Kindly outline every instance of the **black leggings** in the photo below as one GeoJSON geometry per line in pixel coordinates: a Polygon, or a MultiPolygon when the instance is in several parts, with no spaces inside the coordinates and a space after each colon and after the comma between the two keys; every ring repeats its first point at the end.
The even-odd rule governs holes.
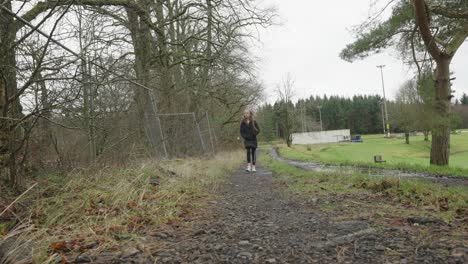
{"type": "Polygon", "coordinates": [[[255,165],[256,163],[256,148],[252,147],[248,147],[246,148],[247,152],[247,159],[248,163],[252,163],[252,165],[255,165]]]}

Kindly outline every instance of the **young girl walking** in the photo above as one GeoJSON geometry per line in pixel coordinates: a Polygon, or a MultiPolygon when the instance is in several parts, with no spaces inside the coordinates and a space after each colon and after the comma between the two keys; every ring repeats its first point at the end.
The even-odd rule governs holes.
{"type": "Polygon", "coordinates": [[[256,172],[255,163],[256,165],[256,150],[258,145],[257,140],[257,135],[259,134],[260,130],[258,125],[254,118],[252,111],[248,110],[245,110],[243,118],[240,125],[240,134],[244,140],[244,144],[247,152],[247,162],[248,164],[246,170],[248,172],[256,172]]]}

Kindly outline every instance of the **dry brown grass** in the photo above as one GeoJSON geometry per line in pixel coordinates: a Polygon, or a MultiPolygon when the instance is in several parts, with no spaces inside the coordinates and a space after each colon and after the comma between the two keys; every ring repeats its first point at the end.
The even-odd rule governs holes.
{"type": "Polygon", "coordinates": [[[187,206],[197,206],[197,202],[216,188],[220,182],[239,167],[242,160],[240,152],[219,153],[214,159],[195,159],[164,161],[148,161],[125,168],[110,168],[87,174],[77,173],[69,175],[65,178],[52,177],[40,182],[38,189],[24,198],[30,204],[26,218],[6,235],[18,237],[17,241],[26,246],[30,241],[34,246],[34,258],[36,262],[43,262],[52,250],[83,250],[94,244],[92,251],[100,251],[117,245],[124,240],[132,240],[144,234],[148,227],[154,227],[178,217],[187,206]],[[150,179],[157,179],[158,185],[150,185],[150,179]]]}

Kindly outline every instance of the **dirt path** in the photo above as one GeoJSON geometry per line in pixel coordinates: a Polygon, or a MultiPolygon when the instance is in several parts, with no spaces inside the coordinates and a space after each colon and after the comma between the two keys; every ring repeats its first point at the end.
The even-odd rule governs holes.
{"type": "MultiPolygon", "coordinates": [[[[189,217],[191,223],[172,223],[147,238],[140,247],[136,245],[126,247],[120,255],[102,256],[95,261],[101,263],[338,263],[463,263],[466,256],[466,248],[457,248],[444,240],[444,236],[434,232],[441,240],[433,243],[415,240],[410,231],[412,227],[404,224],[398,227],[379,224],[344,213],[338,209],[344,202],[341,198],[331,196],[327,199],[310,197],[306,199],[287,194],[283,187],[275,183],[275,176],[260,167],[257,173],[248,174],[240,170],[230,178],[216,197],[210,199],[202,212],[189,217]],[[319,209],[324,205],[334,205],[335,210],[327,211],[319,209]]],[[[444,230],[438,227],[434,230],[444,230]]]]}

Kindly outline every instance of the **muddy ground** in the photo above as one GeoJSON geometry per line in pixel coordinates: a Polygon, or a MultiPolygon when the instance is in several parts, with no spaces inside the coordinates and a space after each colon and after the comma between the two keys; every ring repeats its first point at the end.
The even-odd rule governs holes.
{"type": "Polygon", "coordinates": [[[316,197],[312,195],[304,196],[290,193],[274,174],[260,167],[257,173],[249,174],[240,169],[224,184],[216,195],[209,198],[203,208],[186,215],[182,221],[172,222],[148,234],[144,240],[129,243],[116,252],[107,252],[96,258],[83,255],[75,259],[76,262],[113,263],[468,263],[467,233],[456,224],[448,226],[442,222],[414,223],[406,218],[390,217],[373,218],[368,206],[362,204],[385,203],[384,197],[354,196],[343,197],[331,195],[316,197]]]}

